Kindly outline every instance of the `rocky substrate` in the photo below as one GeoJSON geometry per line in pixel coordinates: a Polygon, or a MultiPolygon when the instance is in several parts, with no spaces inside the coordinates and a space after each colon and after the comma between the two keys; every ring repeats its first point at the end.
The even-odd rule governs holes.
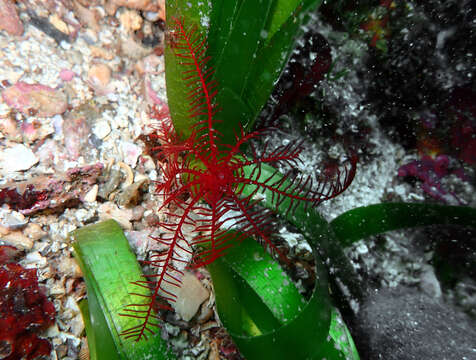
{"type": "MultiPolygon", "coordinates": [[[[17,260],[26,269],[37,269],[38,280],[56,311],[55,323],[40,335],[52,343],[51,359],[77,359],[87,355],[87,344],[78,302],[87,296],[80,269],[73,258],[68,233],[87,224],[111,218],[119,222],[140,260],[156,245],[149,239],[158,218],[159,199],[154,194],[154,180],[161,178],[156,163],[147,152],[145,135],[152,130],[150,106],[166,106],[163,48],[164,44],[164,2],[160,1],[84,0],[66,1],[0,0],[0,244],[18,248],[17,260]]],[[[356,179],[344,194],[319,206],[322,215],[329,220],[350,209],[384,201],[435,202],[476,206],[471,141],[447,120],[456,106],[452,103],[439,104],[439,99],[448,98],[459,89],[473,89],[474,67],[467,57],[466,43],[452,40],[464,36],[474,44],[474,32],[465,17],[467,2],[448,2],[455,6],[444,6],[445,1],[404,1],[404,15],[394,10],[393,33],[386,36],[387,53],[379,53],[372,39],[360,30],[353,32],[329,16],[338,9],[326,5],[312,26],[328,40],[333,60],[332,74],[322,79],[315,91],[303,104],[302,111],[281,116],[281,130],[265,140],[278,143],[304,138],[306,147],[300,170],[319,179],[329,160],[338,161],[347,157],[349,142],[358,150],[359,161],[356,179]],[[424,135],[418,136],[427,126],[454,130],[469,152],[439,149],[450,161],[442,173],[435,170],[433,161],[420,166],[424,135]],[[383,77],[387,73],[416,77],[424,74],[425,87],[415,83],[409,91],[397,77],[383,77]],[[404,168],[413,180],[399,176],[399,169],[415,161],[417,166],[404,168]],[[463,168],[467,178],[458,177],[458,168],[463,168]],[[420,99],[418,107],[411,100],[414,96],[420,99]],[[409,53],[413,62],[407,63],[409,53]]],[[[474,328],[476,308],[475,272],[463,264],[475,264],[474,231],[434,228],[393,232],[358,242],[346,252],[367,296],[359,299],[347,299],[353,312],[347,315],[363,359],[470,359],[476,356],[474,328]],[[442,264],[449,264],[457,270],[449,281],[443,280],[442,264]]],[[[236,359],[241,358],[215,313],[212,285],[205,269],[186,275],[191,285],[183,288],[185,307],[167,315],[161,333],[183,359],[236,359]]],[[[298,233],[281,225],[278,231],[296,262],[294,274],[303,292],[312,282],[311,249],[298,233]]],[[[467,115],[470,133],[476,129],[474,115],[467,115]]],[[[460,113],[471,113],[458,101],[460,113]]]]}

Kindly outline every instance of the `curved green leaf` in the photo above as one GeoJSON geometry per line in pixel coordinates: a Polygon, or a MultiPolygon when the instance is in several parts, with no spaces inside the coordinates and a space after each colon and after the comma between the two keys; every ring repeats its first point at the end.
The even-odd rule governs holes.
{"type": "MultiPolygon", "coordinates": [[[[190,118],[188,111],[190,104],[185,100],[189,89],[183,79],[183,66],[180,65],[179,60],[175,55],[168,42],[168,35],[166,35],[166,45],[164,54],[165,58],[165,72],[167,91],[168,104],[171,116],[175,129],[181,136],[185,138],[189,136],[193,127],[196,122],[196,118],[190,118]]],[[[166,0],[167,25],[166,34],[170,30],[172,18],[178,19],[183,17],[186,25],[197,27],[197,31],[206,37],[208,30],[208,21],[211,12],[210,1],[194,0],[166,0]]]]}
{"type": "MultiPolygon", "coordinates": [[[[186,24],[196,25],[198,30],[204,35],[208,34],[208,48],[207,53],[211,58],[209,64],[215,70],[214,79],[218,84],[218,92],[215,100],[222,112],[217,115],[218,122],[213,126],[222,133],[225,143],[232,143],[241,126],[247,129],[251,128],[256,118],[268,99],[291,53],[301,25],[306,19],[306,11],[314,9],[320,4],[320,0],[216,0],[209,2],[198,0],[172,0],[166,2],[168,19],[184,16],[186,24]]],[[[182,70],[168,45],[165,50],[167,93],[170,111],[176,131],[184,137],[188,136],[197,119],[188,118],[186,96],[187,88],[182,80],[182,70]]]]}
{"type": "Polygon", "coordinates": [[[91,292],[90,302],[86,298],[80,302],[79,306],[85,326],[85,329],[87,336],[89,355],[90,360],[98,360],[104,358],[115,360],[120,359],[103,313],[95,297],[94,292],[91,292]],[[92,320],[94,317],[94,327],[92,320]]]}
{"type": "Polygon", "coordinates": [[[302,13],[316,9],[320,4],[322,0],[277,0],[272,10],[272,15],[270,23],[267,27],[268,31],[267,42],[271,39],[280,28],[285,24],[288,19],[293,17],[293,14],[302,13]]]}
{"type": "Polygon", "coordinates": [[[387,231],[404,228],[437,224],[450,224],[471,226],[476,227],[476,209],[462,206],[452,206],[428,204],[396,203],[382,203],[353,209],[344,213],[333,220],[330,224],[340,243],[343,247],[347,246],[360,239],[387,231]]]}
{"type": "Polygon", "coordinates": [[[341,354],[335,350],[334,343],[327,345],[331,318],[331,309],[328,299],[326,274],[318,274],[315,291],[307,303],[298,292],[292,281],[272,258],[253,239],[246,239],[238,246],[231,248],[230,253],[209,265],[209,269],[212,276],[220,318],[242,353],[248,360],[265,358],[274,359],[320,359],[324,357],[331,359],[344,358],[341,354]]]}
{"type": "Polygon", "coordinates": [[[302,1],[297,8],[275,32],[264,47],[260,48],[253,66],[251,76],[249,76],[243,96],[249,107],[254,111],[250,122],[248,124],[248,131],[253,124],[269,97],[281,73],[291,54],[294,47],[294,43],[301,30],[300,29],[306,15],[306,11],[313,7],[317,8],[320,4],[320,1],[302,1]]]}
{"type": "MultiPolygon", "coordinates": [[[[292,284],[291,280],[262,248],[250,239],[245,240],[238,246],[232,247],[227,255],[209,266],[215,288],[217,305],[221,319],[244,355],[249,359],[261,358],[259,354],[266,354],[266,357],[280,359],[319,359],[325,357],[329,359],[343,358],[345,354],[354,359],[359,359],[348,332],[342,337],[342,330],[336,327],[336,322],[330,327],[332,309],[330,305],[325,268],[317,255],[316,246],[325,244],[332,236],[327,222],[318,213],[300,203],[293,212],[287,212],[290,203],[284,200],[276,210],[287,215],[288,221],[298,225],[314,249],[313,253],[316,259],[317,282],[311,299],[306,303],[293,287],[284,289],[283,284],[292,284]],[[338,352],[332,339],[340,344],[338,352]]],[[[271,166],[261,165],[260,177],[268,180],[274,173],[277,181],[281,176],[271,166]]],[[[265,190],[263,204],[270,208],[275,208],[272,195],[265,190]]],[[[245,196],[254,192],[256,188],[252,186],[245,186],[242,191],[245,196]]],[[[258,173],[251,167],[244,170],[248,177],[258,173]]],[[[286,188],[287,184],[283,182],[282,187],[286,188]]]]}
{"type": "Polygon", "coordinates": [[[152,335],[137,342],[120,336],[121,331],[140,324],[141,320],[120,315],[126,305],[136,304],[140,301],[147,302],[147,298],[132,295],[131,293],[147,295],[147,290],[132,284],[143,276],[135,255],[130,249],[129,244],[120,227],[113,219],[104,222],[86,226],[71,233],[75,257],[81,267],[87,288],[90,319],[85,322],[92,322],[94,333],[88,335],[91,347],[97,355],[97,359],[123,359],[128,360],[153,359],[171,359],[175,358],[159,335],[152,335]]]}

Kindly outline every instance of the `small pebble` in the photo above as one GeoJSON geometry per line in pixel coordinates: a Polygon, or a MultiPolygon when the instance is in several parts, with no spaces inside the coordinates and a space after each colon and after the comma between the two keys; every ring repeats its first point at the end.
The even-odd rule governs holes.
{"type": "Polygon", "coordinates": [[[36,241],[42,238],[47,235],[47,231],[46,233],[39,224],[33,223],[29,223],[23,231],[24,234],[34,241],[36,241]]]}
{"type": "MultiPolygon", "coordinates": [[[[0,123],[0,132],[7,137],[7,139],[14,141],[21,142],[22,138],[21,133],[18,128],[17,123],[13,118],[9,116],[5,116],[0,123]]],[[[0,117],[1,119],[1,114],[0,117]]]]}
{"type": "Polygon", "coordinates": [[[98,12],[95,8],[91,9],[80,4],[80,1],[74,1],[73,5],[75,12],[75,14],[81,23],[87,27],[85,34],[86,38],[94,42],[98,41],[96,32],[100,30],[99,21],[101,17],[98,12]]]}
{"type": "Polygon", "coordinates": [[[141,16],[136,12],[138,11],[130,10],[125,10],[119,15],[119,19],[122,26],[126,31],[132,32],[138,30],[142,27],[143,20],[141,16]]]}
{"type": "Polygon", "coordinates": [[[28,237],[21,232],[22,231],[16,230],[18,231],[13,231],[1,236],[0,239],[4,244],[13,246],[18,249],[21,250],[31,250],[33,247],[33,240],[28,237]]]}
{"type": "Polygon", "coordinates": [[[43,256],[37,251],[33,251],[26,254],[25,258],[24,258],[23,262],[27,268],[30,267],[42,268],[46,266],[48,263],[47,258],[43,256]]]}
{"type": "Polygon", "coordinates": [[[100,47],[92,45],[90,47],[91,52],[91,56],[97,58],[101,58],[107,60],[111,60],[114,58],[114,54],[111,52],[101,47],[100,47]]]}
{"type": "MultiPolygon", "coordinates": [[[[145,231],[126,231],[125,234],[131,246],[137,254],[144,256],[149,249],[149,242],[151,241],[150,236],[150,229],[145,231]]],[[[162,247],[162,251],[163,249],[166,247],[162,247]]]]}
{"type": "Polygon", "coordinates": [[[105,64],[95,64],[89,69],[88,74],[88,81],[92,87],[98,94],[103,95],[110,91],[107,87],[110,81],[111,77],[111,69],[105,64]]]}
{"type": "Polygon", "coordinates": [[[17,230],[24,227],[28,222],[28,220],[25,216],[20,213],[16,211],[8,211],[2,208],[0,208],[0,226],[12,230],[17,230]]]}
{"type": "Polygon", "coordinates": [[[67,276],[74,278],[78,278],[82,276],[82,273],[80,268],[78,264],[75,259],[66,256],[62,256],[60,260],[59,262],[58,260],[58,269],[59,271],[67,276]]]}
{"type": "Polygon", "coordinates": [[[106,120],[102,120],[98,122],[97,122],[94,127],[93,130],[94,135],[98,138],[100,139],[104,139],[107,135],[109,135],[111,131],[111,128],[106,120]]]}
{"type": "Polygon", "coordinates": [[[99,196],[104,199],[108,199],[110,194],[115,190],[124,179],[122,174],[119,170],[111,169],[108,173],[104,175],[105,179],[105,182],[101,184],[98,193],[99,196]]]}
{"type": "Polygon", "coordinates": [[[159,20],[160,18],[160,14],[158,12],[154,12],[148,11],[144,13],[144,16],[147,20],[151,22],[155,22],[159,20]]]}
{"type": "Polygon", "coordinates": [[[71,49],[71,44],[68,42],[63,40],[63,41],[60,42],[60,47],[65,50],[67,51],[71,49]]]}
{"type": "Polygon", "coordinates": [[[203,305],[202,304],[200,313],[197,319],[198,323],[202,324],[208,322],[206,321],[210,320],[214,313],[212,308],[209,307],[205,305],[203,305]]]}
{"type": "Polygon", "coordinates": [[[117,207],[118,206],[111,202],[107,202],[103,204],[98,208],[98,214],[100,219],[103,220],[113,219],[117,221],[124,229],[128,230],[132,230],[132,224],[131,222],[133,215],[132,209],[121,209],[117,207]]]}
{"type": "Polygon", "coordinates": [[[59,75],[61,80],[67,82],[71,81],[76,75],[76,73],[70,70],[66,69],[62,69],[59,75]]]}
{"type": "Polygon", "coordinates": [[[208,290],[204,288],[204,287],[201,283],[193,274],[186,272],[182,279],[182,285],[179,289],[173,288],[177,296],[177,301],[172,304],[173,307],[183,320],[188,321],[196,314],[200,306],[209,296],[208,290]]]}
{"type": "Polygon", "coordinates": [[[39,160],[36,156],[31,149],[22,144],[18,144],[10,148],[5,149],[3,153],[0,153],[0,167],[7,171],[13,172],[14,171],[22,171],[27,170],[33,166],[33,165],[37,164],[39,160]]]}
{"type": "Polygon", "coordinates": [[[79,313],[70,320],[69,322],[71,326],[71,331],[74,336],[79,337],[80,337],[84,329],[84,323],[82,315],[79,313]]]}
{"type": "Polygon", "coordinates": [[[71,31],[70,27],[60,18],[58,14],[51,14],[48,19],[51,24],[57,29],[61,32],[69,35],[71,31]]]}
{"type": "Polygon", "coordinates": [[[146,11],[157,11],[160,9],[159,5],[160,1],[152,0],[108,0],[105,5],[106,12],[110,15],[114,15],[117,9],[122,6],[129,8],[146,11]]]}
{"type": "Polygon", "coordinates": [[[15,109],[20,111],[26,115],[29,115],[30,110],[34,110],[37,117],[50,117],[55,115],[64,113],[66,110],[68,105],[66,97],[62,92],[47,86],[39,84],[29,84],[20,81],[2,91],[2,98],[8,105],[15,109]]]}
{"type": "Polygon", "coordinates": [[[142,153],[142,148],[139,146],[131,142],[124,142],[121,144],[121,148],[123,155],[124,161],[125,163],[133,168],[136,166],[138,158],[142,153]]]}
{"type": "Polygon", "coordinates": [[[94,184],[84,197],[84,201],[92,203],[92,202],[96,201],[97,196],[99,187],[97,184],[94,184]]]}
{"type": "Polygon", "coordinates": [[[141,197],[140,189],[146,181],[147,180],[142,180],[144,181],[137,182],[130,185],[123,189],[116,197],[118,205],[123,206],[133,205],[137,205],[140,201],[141,197]]]}
{"type": "Polygon", "coordinates": [[[16,36],[22,35],[24,30],[23,24],[20,20],[15,7],[14,1],[10,0],[0,0],[0,30],[4,30],[11,35],[16,36]]]}

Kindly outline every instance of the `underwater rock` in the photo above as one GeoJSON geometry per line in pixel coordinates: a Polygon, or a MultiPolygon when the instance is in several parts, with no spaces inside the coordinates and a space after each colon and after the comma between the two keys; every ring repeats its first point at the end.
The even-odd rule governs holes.
{"type": "Polygon", "coordinates": [[[36,116],[41,117],[50,117],[55,115],[64,113],[66,110],[68,105],[66,97],[63,93],[52,88],[41,84],[30,84],[20,81],[2,91],[2,98],[11,107],[22,112],[26,115],[30,115],[30,111],[34,111],[36,116]]]}
{"type": "Polygon", "coordinates": [[[362,358],[372,360],[382,359],[391,360],[429,359],[469,359],[474,358],[474,339],[476,339],[476,331],[465,314],[458,312],[450,306],[438,299],[405,287],[401,287],[393,289],[384,289],[372,294],[363,305],[357,319],[357,329],[353,335],[362,358]]]}
{"type": "Polygon", "coordinates": [[[15,1],[9,0],[0,0],[0,30],[4,30],[11,35],[18,36],[23,34],[24,29],[23,25],[18,16],[14,2],[15,1]]]}
{"type": "Polygon", "coordinates": [[[3,172],[22,171],[30,169],[34,165],[40,160],[34,154],[31,149],[22,144],[18,144],[10,148],[7,148],[0,156],[0,168],[3,168],[3,172]]]}
{"type": "Polygon", "coordinates": [[[177,291],[176,289],[177,299],[172,305],[177,313],[180,315],[183,320],[188,321],[196,314],[200,306],[209,296],[208,292],[194,275],[186,272],[182,279],[182,285],[177,291]]]}
{"type": "Polygon", "coordinates": [[[456,194],[444,188],[440,181],[444,177],[453,174],[462,180],[467,180],[463,168],[451,169],[449,167],[449,158],[445,155],[439,155],[434,159],[429,156],[423,156],[421,160],[416,160],[402,166],[398,170],[398,176],[403,177],[411,176],[417,178],[423,182],[422,189],[428,194],[437,200],[449,203],[463,204],[456,194]]]}
{"type": "Polygon", "coordinates": [[[82,201],[84,195],[96,181],[102,170],[102,163],[70,169],[66,173],[62,174],[57,173],[51,176],[39,176],[31,180],[27,181],[12,183],[8,183],[0,186],[0,205],[7,204],[13,210],[19,211],[22,215],[29,215],[44,211],[49,213],[62,212],[65,208],[75,206],[82,201]]]}
{"type": "Polygon", "coordinates": [[[117,9],[122,6],[132,9],[136,9],[138,10],[155,12],[160,11],[164,13],[163,19],[165,19],[165,4],[164,0],[154,1],[156,0],[108,0],[105,6],[106,11],[110,15],[114,15],[117,9]]]}

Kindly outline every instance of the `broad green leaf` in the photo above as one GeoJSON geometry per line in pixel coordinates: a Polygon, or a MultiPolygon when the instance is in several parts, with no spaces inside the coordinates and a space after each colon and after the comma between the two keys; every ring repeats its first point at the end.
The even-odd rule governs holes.
{"type": "Polygon", "coordinates": [[[220,318],[247,360],[267,358],[274,359],[320,359],[324,357],[331,359],[344,358],[335,349],[332,341],[327,347],[330,324],[331,309],[328,300],[326,274],[318,272],[316,288],[310,300],[306,302],[297,291],[292,281],[272,258],[253,239],[245,239],[239,246],[233,247],[229,253],[208,266],[212,276],[220,318]]]}
{"type": "Polygon", "coordinates": [[[169,351],[165,342],[156,334],[137,341],[120,336],[121,332],[141,323],[140,319],[120,315],[123,311],[125,306],[131,304],[146,303],[149,299],[133,295],[131,293],[147,295],[148,290],[144,289],[132,284],[132,282],[141,279],[142,273],[134,253],[130,249],[129,244],[120,227],[113,219],[100,223],[86,226],[71,233],[70,237],[73,241],[74,253],[83,273],[87,288],[90,319],[91,326],[89,328],[94,330],[90,344],[97,356],[97,360],[108,359],[139,360],[144,359],[171,359],[175,358],[169,351]]]}
{"type": "Polygon", "coordinates": [[[222,55],[229,41],[230,35],[234,27],[238,12],[242,4],[243,0],[214,0],[213,5],[211,10],[210,25],[208,36],[208,55],[211,56],[211,60],[210,65],[215,67],[222,55]]]}
{"type": "Polygon", "coordinates": [[[396,203],[382,203],[353,209],[344,213],[333,220],[330,224],[341,246],[345,247],[360,239],[387,231],[392,230],[411,227],[442,224],[451,224],[476,227],[476,209],[462,206],[452,206],[428,204],[396,203]]]}
{"type": "MultiPolygon", "coordinates": [[[[183,76],[184,67],[179,63],[180,59],[174,55],[169,43],[170,39],[169,35],[166,35],[165,59],[167,92],[168,103],[172,119],[175,129],[182,137],[186,137],[190,135],[192,127],[196,123],[196,119],[190,118],[188,111],[190,105],[186,100],[186,95],[190,89],[188,88],[183,80],[183,76]]],[[[183,18],[186,26],[196,26],[199,33],[203,36],[207,36],[208,28],[208,21],[211,10],[209,6],[210,1],[194,0],[166,0],[167,26],[167,32],[173,27],[173,19],[178,19],[183,18]]]]}
{"type": "Polygon", "coordinates": [[[235,15],[226,41],[220,41],[224,48],[215,49],[217,58],[212,59],[212,65],[215,71],[214,78],[219,84],[216,102],[223,113],[217,114],[217,118],[223,118],[222,122],[216,124],[216,129],[224,134],[224,143],[232,143],[234,133],[238,133],[241,124],[249,122],[249,118],[242,118],[242,104],[247,102],[243,96],[247,80],[252,73],[253,63],[260,45],[264,40],[263,35],[266,31],[265,26],[273,0],[243,0],[240,5],[235,11],[235,15]],[[231,98],[227,95],[236,93],[237,97],[231,98]],[[223,89],[231,90],[227,92],[223,89]]]}
{"type": "MultiPolygon", "coordinates": [[[[259,113],[268,99],[292,51],[296,37],[300,31],[300,25],[306,20],[306,11],[316,9],[321,0],[216,0],[209,2],[197,0],[189,1],[174,0],[167,2],[167,16],[169,27],[172,18],[184,17],[186,24],[197,25],[197,29],[204,36],[208,36],[208,47],[207,54],[210,58],[209,65],[215,69],[214,79],[219,84],[217,96],[215,100],[222,112],[217,114],[217,122],[214,127],[223,134],[225,143],[232,143],[234,135],[242,125],[246,129],[250,129],[259,113]],[[206,8],[205,3],[212,5],[206,8]]],[[[178,133],[185,137],[189,135],[193,126],[199,120],[189,118],[187,111],[189,106],[185,99],[188,90],[182,80],[182,70],[168,45],[165,50],[167,93],[173,123],[178,133]]]]}
{"type": "Polygon", "coordinates": [[[267,27],[268,37],[267,35],[268,42],[282,26],[289,18],[293,16],[293,13],[298,13],[303,14],[307,11],[311,11],[316,9],[319,4],[320,4],[321,0],[277,0],[273,6],[271,20],[267,27]]]}
{"type": "MultiPolygon", "coordinates": [[[[243,102],[242,98],[232,90],[228,88],[223,88],[221,91],[222,96],[221,97],[220,110],[215,117],[217,122],[215,128],[220,131],[224,138],[224,139],[234,139],[234,135],[239,134],[239,123],[244,127],[246,127],[252,119],[253,113],[247,104],[243,102]],[[239,119],[239,122],[229,121],[233,119],[239,119]],[[238,124],[237,126],[233,126],[233,124],[238,124]]],[[[232,140],[228,140],[228,144],[232,140]]]]}
{"type": "MultiPolygon", "coordinates": [[[[299,204],[293,212],[288,212],[289,202],[283,201],[277,211],[298,227],[311,244],[316,261],[317,281],[311,299],[307,302],[294,290],[283,289],[283,284],[289,284],[291,280],[261,247],[249,239],[245,240],[238,246],[232,247],[229,254],[209,266],[212,275],[220,318],[247,359],[258,359],[262,353],[274,359],[284,359],[288,358],[299,359],[341,359],[346,353],[350,359],[359,359],[350,336],[342,338],[342,327],[338,327],[336,322],[330,327],[332,309],[329,303],[329,296],[326,278],[326,271],[317,254],[316,245],[328,248],[327,244],[333,236],[326,221],[311,209],[307,209],[303,204],[299,204]],[[341,351],[337,351],[334,341],[339,342],[341,351]]],[[[259,174],[262,180],[269,179],[272,174],[279,180],[281,176],[270,166],[262,165],[259,174]]],[[[264,191],[263,205],[275,209],[271,194],[264,191]]],[[[245,186],[242,192],[245,196],[254,192],[256,188],[252,186],[245,186]]],[[[249,177],[257,173],[250,167],[244,170],[249,177]]],[[[283,189],[288,185],[283,183],[283,189]]]]}
{"type": "Polygon", "coordinates": [[[102,310],[99,306],[93,291],[92,290],[89,302],[86,298],[80,302],[79,306],[85,326],[85,329],[87,336],[89,355],[90,360],[98,360],[103,358],[107,358],[113,360],[119,359],[119,356],[102,310]],[[93,325],[92,318],[94,318],[94,327],[93,325]]]}
{"type": "MultiPolygon", "coordinates": [[[[228,88],[241,96],[252,66],[258,48],[263,39],[262,32],[265,31],[265,25],[273,1],[267,0],[242,0],[224,47],[219,57],[214,60],[215,78],[219,83],[221,88],[228,88]]],[[[220,96],[218,94],[218,103],[221,104],[219,100],[220,96]]]]}
{"type": "Polygon", "coordinates": [[[294,48],[296,38],[302,32],[301,27],[304,21],[306,15],[306,11],[316,9],[320,4],[321,0],[314,0],[312,1],[302,1],[298,7],[274,33],[272,37],[267,41],[266,46],[261,47],[256,55],[251,74],[248,79],[243,97],[248,106],[253,112],[251,120],[248,124],[247,130],[250,129],[263,107],[266,103],[288,60],[294,48]]]}

